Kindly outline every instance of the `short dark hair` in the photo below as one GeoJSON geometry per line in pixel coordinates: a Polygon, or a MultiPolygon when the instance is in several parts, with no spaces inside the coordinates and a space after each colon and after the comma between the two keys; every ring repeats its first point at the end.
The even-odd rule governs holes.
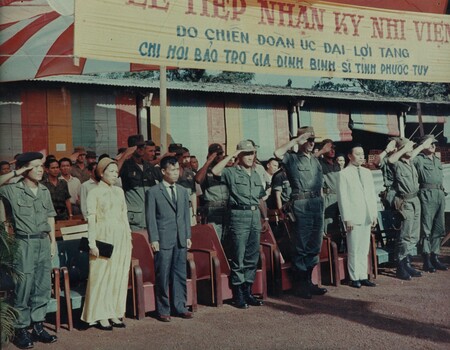
{"type": "Polygon", "coordinates": [[[59,165],[60,167],[62,163],[63,162],[69,162],[70,165],[72,165],[72,161],[67,157],[64,157],[62,158],[58,161],[59,165]]]}
{"type": "Polygon", "coordinates": [[[4,165],[9,165],[11,164],[7,161],[0,161],[0,167],[4,165]]]}
{"type": "Polygon", "coordinates": [[[190,153],[189,149],[185,147],[182,147],[183,153],[190,153]]]}
{"type": "Polygon", "coordinates": [[[348,150],[347,154],[349,155],[352,154],[354,148],[356,148],[360,147],[364,149],[362,145],[363,144],[357,143],[353,143],[348,150]]]}
{"type": "Polygon", "coordinates": [[[94,169],[97,165],[99,163],[95,162],[92,162],[87,165],[87,169],[90,171],[94,170],[94,169]]]}
{"type": "Polygon", "coordinates": [[[147,140],[145,143],[146,146],[156,146],[156,144],[151,140],[147,140]]]}
{"type": "Polygon", "coordinates": [[[51,164],[56,162],[56,164],[57,162],[59,167],[59,163],[57,159],[53,157],[47,157],[47,158],[44,164],[45,168],[49,169],[51,164]]]}
{"type": "Polygon", "coordinates": [[[175,166],[178,162],[177,158],[172,156],[167,156],[163,158],[162,158],[160,162],[160,165],[161,169],[167,169],[169,165],[173,165],[175,166]]]}

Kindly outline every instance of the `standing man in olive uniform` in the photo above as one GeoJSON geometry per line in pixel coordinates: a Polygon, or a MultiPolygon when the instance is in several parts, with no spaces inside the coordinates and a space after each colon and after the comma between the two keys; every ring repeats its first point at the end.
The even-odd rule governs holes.
{"type": "Polygon", "coordinates": [[[394,205],[401,215],[403,220],[401,224],[400,232],[396,244],[396,252],[398,261],[398,265],[396,273],[397,278],[404,280],[409,280],[413,277],[420,277],[422,274],[411,266],[411,256],[415,250],[419,240],[420,230],[421,207],[418,195],[419,189],[418,174],[417,170],[413,163],[413,159],[425,148],[431,147],[431,139],[428,139],[423,143],[414,149],[414,142],[404,138],[399,138],[396,144],[398,150],[390,156],[388,160],[391,165],[394,180],[393,184],[396,194],[394,205]]]}
{"type": "Polygon", "coordinates": [[[313,153],[315,136],[313,127],[303,127],[298,129],[297,137],[293,139],[275,151],[275,156],[282,160],[292,189],[291,198],[291,205],[295,219],[294,225],[295,227],[293,235],[295,243],[295,252],[292,261],[296,279],[299,283],[296,289],[296,295],[306,299],[311,299],[312,295],[323,295],[328,291],[324,288],[320,288],[312,283],[312,272],[316,264],[318,264],[323,234],[323,199],[322,195],[323,177],[322,167],[313,153]],[[299,149],[297,153],[287,152],[298,144],[299,149]]]}
{"type": "Polygon", "coordinates": [[[223,239],[224,228],[227,222],[226,220],[227,214],[227,205],[229,196],[229,192],[227,187],[221,180],[220,176],[215,176],[212,172],[212,168],[224,158],[223,156],[224,152],[222,146],[216,143],[214,143],[209,146],[207,160],[203,166],[198,171],[195,177],[196,182],[201,185],[205,207],[204,211],[206,218],[206,222],[213,225],[220,240],[223,239]]]}
{"type": "Polygon", "coordinates": [[[262,199],[266,194],[259,175],[255,172],[256,148],[250,140],[243,140],[238,144],[236,153],[226,157],[213,167],[212,174],[219,176],[228,188],[230,195],[229,200],[230,216],[229,237],[231,245],[230,249],[231,281],[233,288],[234,305],[238,308],[245,309],[248,305],[257,306],[263,305],[262,301],[255,298],[252,294],[252,286],[255,278],[259,256],[261,225],[261,213],[264,218],[264,226],[268,225],[267,210],[265,203],[262,199]],[[238,164],[234,167],[225,168],[227,163],[234,156],[238,157],[238,164]]]}
{"type": "Polygon", "coordinates": [[[155,185],[162,180],[160,171],[151,164],[143,159],[145,151],[145,143],[142,135],[133,135],[128,137],[128,147],[132,147],[137,146],[131,158],[125,160],[120,170],[120,175],[127,205],[129,222],[131,230],[138,230],[146,227],[145,214],[145,192],[151,187],[155,185]]]}
{"type": "Polygon", "coordinates": [[[384,151],[375,157],[373,164],[380,169],[382,173],[383,181],[385,187],[385,191],[381,192],[380,195],[381,201],[386,211],[387,210],[391,210],[392,208],[395,196],[395,190],[393,187],[393,174],[388,159],[390,155],[397,151],[396,147],[396,143],[398,138],[391,138],[384,151]]]}
{"type": "MultiPolygon", "coordinates": [[[[14,232],[18,250],[15,262],[18,271],[23,273],[23,278],[18,280],[15,287],[14,307],[17,311],[16,329],[14,343],[17,347],[24,349],[33,347],[33,340],[49,343],[55,342],[57,338],[44,330],[43,325],[47,310],[47,305],[51,295],[51,260],[56,251],[55,231],[54,226],[56,213],[53,206],[49,190],[39,182],[43,175],[42,154],[35,152],[26,152],[19,156],[16,163],[17,170],[9,174],[10,178],[22,175],[24,180],[0,187],[0,197],[4,198],[9,201],[14,219],[14,232]],[[27,330],[32,323],[32,335],[27,330]]],[[[0,186],[5,183],[5,178],[1,178],[0,186]]]]}
{"type": "Polygon", "coordinates": [[[339,165],[335,161],[335,147],[331,139],[326,139],[322,141],[321,148],[318,153],[319,157],[318,158],[322,168],[324,180],[323,186],[324,206],[324,233],[332,236],[334,241],[340,246],[342,238],[340,230],[339,219],[339,210],[337,200],[337,185],[339,173],[341,169],[339,165]]]}
{"type": "Polygon", "coordinates": [[[419,178],[419,197],[421,204],[421,235],[420,244],[422,248],[422,253],[424,261],[423,268],[424,271],[433,272],[436,270],[447,270],[448,268],[438,260],[438,256],[440,252],[441,241],[445,234],[445,195],[443,185],[443,175],[442,164],[435,154],[437,141],[433,135],[426,135],[421,141],[431,140],[431,145],[423,150],[414,160],[414,164],[417,170],[419,178]]]}

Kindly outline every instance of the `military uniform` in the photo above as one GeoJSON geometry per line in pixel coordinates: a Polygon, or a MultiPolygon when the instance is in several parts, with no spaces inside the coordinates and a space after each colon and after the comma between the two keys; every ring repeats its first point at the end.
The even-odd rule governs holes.
{"type": "Polygon", "coordinates": [[[86,166],[82,169],[81,169],[77,163],[76,163],[72,165],[71,171],[71,175],[79,179],[81,183],[85,183],[84,182],[89,180],[91,175],[89,171],[86,166]]]}
{"type": "Polygon", "coordinates": [[[122,183],[122,187],[124,191],[127,205],[129,223],[132,230],[138,230],[146,227],[145,216],[145,192],[151,187],[162,180],[162,177],[160,171],[148,162],[143,161],[142,168],[132,158],[125,161],[120,171],[120,175],[122,183]]]}
{"type": "Polygon", "coordinates": [[[322,168],[317,158],[312,155],[309,157],[303,153],[286,153],[283,158],[283,162],[292,190],[291,196],[292,208],[295,219],[294,225],[295,229],[293,235],[295,242],[296,253],[294,255],[292,260],[294,268],[298,275],[302,275],[307,272],[310,273],[314,267],[319,261],[318,255],[321,248],[323,232],[323,213],[324,203],[321,195],[321,191],[323,183],[323,173],[322,168]]]}
{"type": "Polygon", "coordinates": [[[385,188],[385,192],[381,194],[381,198],[383,206],[384,206],[385,210],[391,210],[393,206],[396,193],[394,187],[393,189],[394,175],[390,164],[388,161],[388,157],[384,157],[379,166],[382,173],[383,181],[385,188]]]}
{"type": "Polygon", "coordinates": [[[189,198],[190,215],[191,219],[191,224],[194,225],[196,224],[196,213],[193,212],[192,207],[191,196],[196,193],[196,185],[194,177],[195,177],[195,173],[189,168],[184,168],[181,170],[180,168],[180,176],[177,182],[180,185],[188,190],[189,198]]]}
{"type": "MultiPolygon", "coordinates": [[[[275,198],[275,192],[281,192],[281,202],[283,205],[290,201],[292,191],[291,186],[284,170],[282,170],[273,175],[272,182],[272,193],[275,198]]],[[[273,209],[276,209],[276,203],[276,199],[270,199],[274,201],[275,201],[275,203],[273,209]]]]}
{"type": "Polygon", "coordinates": [[[0,196],[8,200],[11,206],[14,222],[14,229],[17,246],[17,257],[15,261],[17,270],[24,274],[23,279],[16,281],[14,307],[17,311],[18,315],[15,328],[26,328],[32,323],[38,323],[44,321],[47,311],[47,305],[51,295],[51,243],[49,239],[50,226],[47,218],[56,216],[49,190],[39,183],[36,195],[21,181],[0,187],[0,196]]]}
{"type": "Polygon", "coordinates": [[[397,256],[399,261],[416,252],[416,246],[419,240],[421,208],[419,199],[417,195],[419,190],[418,175],[416,168],[412,163],[408,163],[402,159],[392,165],[394,177],[394,187],[396,191],[395,206],[402,216],[403,219],[397,243],[397,256]]]}
{"type": "Polygon", "coordinates": [[[445,223],[444,219],[445,207],[445,195],[443,185],[443,169],[440,160],[434,155],[430,158],[423,154],[419,154],[414,160],[414,164],[417,170],[420,190],[419,197],[421,204],[421,234],[422,232],[421,242],[422,252],[425,254],[439,254],[440,250],[440,245],[445,233],[445,223]]]}
{"type": "Polygon", "coordinates": [[[222,182],[220,177],[215,176],[212,172],[210,167],[207,171],[205,178],[201,186],[205,203],[205,213],[208,223],[213,224],[217,234],[222,241],[225,227],[227,223],[227,208],[229,193],[227,186],[222,182]]]}
{"type": "Polygon", "coordinates": [[[245,283],[252,284],[256,275],[257,265],[259,258],[260,233],[261,229],[261,216],[259,208],[259,200],[265,196],[264,188],[259,176],[253,168],[250,175],[240,166],[236,166],[223,169],[221,178],[229,190],[230,196],[229,200],[230,214],[229,238],[231,241],[231,256],[229,256],[231,263],[231,281],[232,285],[238,286],[245,283]]]}
{"type": "Polygon", "coordinates": [[[324,180],[323,188],[324,200],[324,232],[334,234],[334,236],[338,236],[341,237],[339,227],[339,210],[337,200],[337,185],[338,177],[340,170],[340,166],[334,162],[331,164],[324,159],[320,158],[319,161],[322,167],[323,176],[324,180]]]}

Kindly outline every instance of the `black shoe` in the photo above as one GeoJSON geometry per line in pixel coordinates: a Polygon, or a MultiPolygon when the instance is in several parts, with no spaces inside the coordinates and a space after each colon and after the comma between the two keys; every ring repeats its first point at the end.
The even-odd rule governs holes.
{"type": "Polygon", "coordinates": [[[34,345],[29,332],[28,332],[26,328],[19,328],[15,330],[15,336],[13,342],[18,348],[23,349],[28,349],[33,348],[34,345]]]}
{"type": "Polygon", "coordinates": [[[306,299],[312,299],[312,295],[308,285],[307,286],[306,282],[300,282],[300,284],[294,288],[294,295],[301,298],[306,299]]]}
{"type": "Polygon", "coordinates": [[[38,322],[33,325],[32,337],[33,335],[34,340],[39,341],[45,343],[53,343],[57,341],[57,337],[55,335],[51,335],[43,328],[43,324],[42,322],[38,322]]]}
{"type": "Polygon", "coordinates": [[[436,270],[434,266],[432,264],[430,260],[430,254],[423,254],[423,271],[432,273],[436,272],[436,270]]]}
{"type": "Polygon", "coordinates": [[[96,328],[97,328],[101,330],[108,331],[112,331],[113,329],[114,328],[110,325],[108,326],[104,326],[99,322],[97,322],[96,326],[95,324],[96,328]]]}
{"type": "Polygon", "coordinates": [[[252,293],[252,283],[244,283],[243,286],[243,290],[244,298],[247,304],[251,306],[262,306],[264,305],[263,301],[256,298],[252,293]]]}
{"type": "Polygon", "coordinates": [[[367,279],[363,280],[360,281],[361,286],[371,287],[375,287],[376,285],[376,284],[367,279]]]}
{"type": "Polygon", "coordinates": [[[438,255],[434,253],[431,253],[430,259],[431,263],[434,267],[435,269],[444,271],[448,270],[447,266],[441,263],[438,258],[438,255]]]}
{"type": "Polygon", "coordinates": [[[411,277],[421,277],[422,275],[422,273],[420,271],[416,270],[411,266],[410,259],[409,254],[405,259],[404,268],[411,277]]]}
{"type": "Polygon", "coordinates": [[[309,288],[312,295],[323,295],[327,293],[327,289],[326,288],[322,288],[317,285],[313,284],[310,284],[309,288]]]}
{"type": "Polygon", "coordinates": [[[236,308],[241,309],[248,309],[249,306],[248,305],[246,301],[245,302],[243,287],[244,289],[244,284],[242,285],[237,285],[233,286],[233,304],[236,308]]]}
{"type": "Polygon", "coordinates": [[[358,279],[357,281],[350,281],[350,286],[354,288],[361,288],[361,283],[358,279]]]}
{"type": "Polygon", "coordinates": [[[407,271],[405,268],[405,264],[406,258],[398,262],[398,266],[396,272],[396,277],[403,280],[411,280],[411,276],[407,271]]]}
{"type": "Polygon", "coordinates": [[[158,315],[157,318],[159,321],[164,322],[166,323],[171,322],[171,316],[167,315],[158,315]]]}
{"type": "Polygon", "coordinates": [[[126,328],[126,326],[123,322],[117,323],[111,321],[111,326],[115,328],[126,328]]]}

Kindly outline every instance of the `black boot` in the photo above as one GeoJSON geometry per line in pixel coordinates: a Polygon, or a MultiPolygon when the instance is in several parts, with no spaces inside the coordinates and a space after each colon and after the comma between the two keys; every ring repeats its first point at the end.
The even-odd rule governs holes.
{"type": "Polygon", "coordinates": [[[440,262],[438,258],[438,255],[434,253],[431,253],[430,258],[431,263],[434,267],[435,269],[444,271],[448,270],[447,266],[440,262]]]}
{"type": "Polygon", "coordinates": [[[15,330],[15,335],[13,343],[19,348],[22,349],[28,349],[33,348],[34,345],[30,335],[26,328],[19,328],[15,330]]]}
{"type": "Polygon", "coordinates": [[[252,283],[248,283],[248,282],[243,284],[244,298],[248,305],[253,306],[261,306],[264,304],[262,300],[257,299],[252,293],[252,283]]]}
{"type": "Polygon", "coordinates": [[[410,275],[413,277],[421,277],[422,275],[422,273],[420,271],[416,270],[411,266],[410,258],[409,254],[405,259],[406,260],[405,264],[405,268],[409,275],[410,275]]]}
{"type": "Polygon", "coordinates": [[[34,340],[39,341],[45,343],[53,343],[57,341],[57,337],[54,335],[50,335],[43,327],[43,323],[41,322],[36,322],[38,323],[34,323],[33,328],[32,335],[34,339],[34,340]]]}
{"type": "Polygon", "coordinates": [[[430,260],[430,254],[428,254],[424,253],[423,255],[422,253],[423,259],[423,271],[433,273],[437,270],[435,268],[432,264],[430,260]]]}
{"type": "Polygon", "coordinates": [[[313,268],[309,268],[307,271],[307,279],[311,295],[323,295],[328,292],[326,288],[321,288],[317,285],[312,283],[312,274],[313,268]]]}
{"type": "Polygon", "coordinates": [[[404,259],[398,262],[398,265],[396,273],[396,277],[403,280],[411,280],[411,276],[407,271],[405,268],[407,258],[404,258],[404,259]]]}
{"type": "Polygon", "coordinates": [[[304,299],[311,299],[312,295],[308,281],[308,275],[307,271],[299,271],[298,273],[298,277],[296,281],[295,292],[294,290],[295,295],[304,299]]]}
{"type": "Polygon", "coordinates": [[[243,289],[244,285],[234,285],[233,288],[233,305],[237,308],[242,309],[246,309],[248,308],[248,304],[246,302],[244,298],[243,289]]]}

